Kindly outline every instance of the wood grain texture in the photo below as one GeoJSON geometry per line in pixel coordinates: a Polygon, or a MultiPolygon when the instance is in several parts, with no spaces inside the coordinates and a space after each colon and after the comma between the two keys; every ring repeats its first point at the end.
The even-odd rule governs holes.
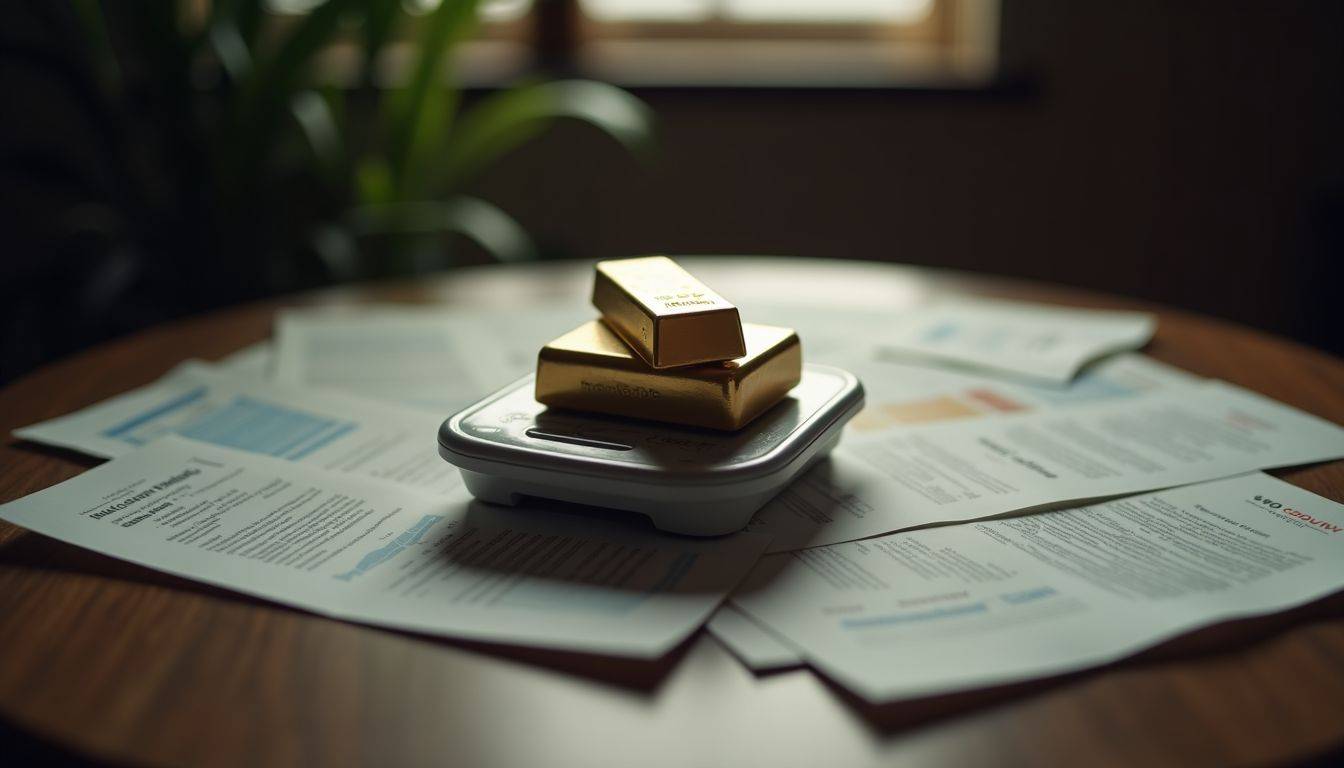
{"type": "MultiPolygon", "coordinates": [[[[882,707],[868,706],[806,670],[753,676],[702,632],[660,661],[644,663],[443,640],[329,620],[156,573],[0,524],[0,717],[9,728],[76,753],[126,762],[221,764],[689,765],[1052,764],[1265,764],[1308,758],[1340,748],[1344,728],[1344,595],[1284,614],[1215,626],[1101,670],[1028,684],[882,707]]],[[[904,309],[948,293],[977,294],[1090,307],[1139,308],[1159,312],[1161,324],[1148,354],[1196,373],[1230,381],[1344,424],[1344,362],[1240,326],[1111,297],[1034,284],[868,264],[758,259],[685,260],[695,273],[737,303],[787,299],[822,306],[904,309]]],[[[471,270],[446,279],[333,290],[253,305],[159,327],[50,365],[0,391],[0,432],[68,412],[151,381],[187,357],[215,359],[267,336],[278,307],[387,301],[447,303],[457,307],[507,307],[519,302],[586,302],[589,264],[471,270]]],[[[12,500],[78,474],[96,461],[6,438],[0,450],[0,501],[12,500]]],[[[1293,483],[1335,500],[1344,500],[1344,461],[1276,473],[1293,483]]]]}

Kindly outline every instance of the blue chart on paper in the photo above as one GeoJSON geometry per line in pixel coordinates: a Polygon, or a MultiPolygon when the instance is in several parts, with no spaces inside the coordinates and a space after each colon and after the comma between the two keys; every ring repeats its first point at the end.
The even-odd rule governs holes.
{"type": "Polygon", "coordinates": [[[873,627],[925,622],[986,612],[988,608],[984,601],[971,604],[913,612],[856,618],[843,619],[840,625],[846,629],[859,629],[873,627]]]}
{"type": "Polygon", "coordinates": [[[958,334],[961,329],[957,322],[946,321],[930,327],[925,330],[923,336],[924,341],[930,343],[940,343],[958,334]]]}
{"type": "Polygon", "coordinates": [[[208,410],[207,388],[200,387],[169,400],[103,431],[104,436],[135,445],[142,445],[163,434],[174,433],[212,444],[294,460],[299,460],[357,428],[355,422],[329,418],[245,396],[238,396],[224,406],[208,410]]]}
{"type": "Polygon", "coordinates": [[[365,554],[351,570],[337,575],[334,577],[347,582],[390,560],[410,546],[420,542],[434,525],[445,518],[440,515],[425,515],[419,521],[384,545],[365,554]]]}
{"type": "Polygon", "coordinates": [[[143,445],[164,433],[172,431],[171,426],[174,421],[190,417],[190,413],[194,406],[206,396],[208,389],[203,386],[194,388],[118,424],[103,430],[103,435],[133,445],[143,445]]]}
{"type": "Polygon", "coordinates": [[[301,459],[354,429],[355,423],[327,418],[239,395],[230,403],[177,430],[178,434],[208,443],[295,460],[301,459]]]}
{"type": "Polygon", "coordinates": [[[1022,605],[1040,601],[1058,595],[1058,591],[1052,587],[1045,586],[1036,588],[1009,593],[1001,594],[999,598],[1009,605],[1022,605]]]}
{"type": "MultiPolygon", "coordinates": [[[[848,630],[930,623],[942,620],[989,613],[990,605],[985,600],[973,603],[900,613],[842,619],[840,623],[843,628],[848,630]]],[[[1059,592],[1053,587],[1043,586],[1030,589],[1000,594],[999,601],[1010,610],[1034,605],[1058,596],[1059,592]]]]}
{"type": "Polygon", "coordinates": [[[1141,391],[1134,386],[1117,380],[1105,373],[1089,371],[1084,371],[1066,388],[1035,386],[1029,387],[1034,395],[1052,405],[1087,403],[1103,401],[1136,395],[1141,391]]]}

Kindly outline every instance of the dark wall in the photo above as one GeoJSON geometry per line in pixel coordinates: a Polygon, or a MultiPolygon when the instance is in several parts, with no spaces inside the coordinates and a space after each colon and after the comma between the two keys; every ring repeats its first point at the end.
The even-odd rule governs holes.
{"type": "Polygon", "coordinates": [[[608,256],[646,251],[772,253],[898,261],[1040,278],[1154,299],[1244,321],[1340,351],[1344,326],[1335,307],[1344,250],[1344,5],[1320,2],[1079,3],[1009,2],[1005,11],[1005,85],[987,92],[921,94],[907,91],[640,91],[661,117],[663,154],[660,163],[645,170],[581,129],[561,130],[512,158],[481,187],[553,246],[579,256],[608,256]]]}
{"type": "MultiPolygon", "coordinates": [[[[582,126],[562,126],[504,161],[477,190],[517,216],[557,256],[604,257],[644,253],[762,253],[897,261],[1044,279],[1147,298],[1235,319],[1344,353],[1337,289],[1344,281],[1344,4],[1331,2],[1005,2],[1004,67],[999,83],[982,90],[651,89],[639,91],[660,117],[661,156],[645,167],[582,126]]],[[[72,16],[64,4],[33,3],[0,26],[0,85],[7,101],[0,131],[0,382],[61,354],[166,318],[240,300],[259,290],[255,281],[228,280],[242,249],[183,236],[130,255],[83,240],[55,245],[43,235],[69,219],[69,204],[95,183],[105,199],[123,202],[119,172],[103,170],[96,153],[114,129],[137,135],[154,116],[116,123],[79,108],[91,78],[72,16]],[[212,290],[179,290],[189,282],[212,290]]],[[[163,162],[183,190],[195,190],[188,164],[163,162]]],[[[150,218],[147,232],[173,233],[150,218]]],[[[191,233],[194,217],[177,227],[191,233]]]]}

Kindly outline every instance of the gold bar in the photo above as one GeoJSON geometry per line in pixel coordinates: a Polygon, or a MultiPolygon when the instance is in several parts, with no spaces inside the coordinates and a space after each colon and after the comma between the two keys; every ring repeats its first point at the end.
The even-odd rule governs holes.
{"type": "Polygon", "coordinates": [[[601,262],[597,263],[592,301],[609,325],[653,367],[658,369],[739,358],[747,353],[739,313],[736,307],[711,290],[666,256],[655,256],[601,262]]]}
{"type": "Polygon", "coordinates": [[[535,398],[545,405],[725,430],[740,429],[783,398],[800,381],[802,361],[800,340],[792,329],[743,323],[746,354],[733,360],[659,371],[650,367],[601,320],[591,321],[547,344],[539,353],[535,398]]]}

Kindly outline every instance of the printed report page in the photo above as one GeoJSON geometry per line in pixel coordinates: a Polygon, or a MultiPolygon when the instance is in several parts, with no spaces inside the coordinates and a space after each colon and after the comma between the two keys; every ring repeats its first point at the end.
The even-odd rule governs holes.
{"type": "Polygon", "coordinates": [[[1121,353],[1091,366],[1065,387],[1043,386],[997,379],[966,370],[916,364],[883,356],[881,352],[866,350],[840,354],[827,361],[858,375],[865,389],[865,408],[847,427],[863,439],[916,424],[953,421],[1046,409],[1079,407],[1143,396],[1157,391],[1199,384],[1203,379],[1140,354],[1121,353]]]}
{"type": "Polygon", "coordinates": [[[942,302],[906,314],[878,338],[877,344],[893,351],[972,367],[1004,376],[1063,387],[1090,361],[1121,350],[1140,348],[1150,340],[1156,328],[1155,318],[1147,313],[1090,310],[981,300],[974,302],[942,302]]]}
{"type": "Polygon", "coordinates": [[[443,419],[535,369],[537,349],[586,319],[581,307],[530,308],[464,313],[447,310],[408,308],[403,306],[334,310],[290,310],[277,318],[273,375],[278,381],[307,388],[328,389],[431,412],[443,419]]]}
{"type": "MultiPolygon", "coordinates": [[[[833,349],[827,361],[859,375],[865,389],[866,407],[846,428],[866,438],[904,429],[909,425],[980,418],[1040,409],[1076,407],[1137,397],[1156,391],[1187,386],[1203,381],[1193,375],[1140,354],[1120,353],[1086,369],[1065,388],[1008,381],[954,368],[922,365],[887,358],[868,349],[833,349]]],[[[706,629],[752,670],[763,671],[803,664],[797,652],[770,631],[727,604],[714,613],[706,629]]]]}
{"type": "Polygon", "coordinates": [[[329,470],[376,478],[419,490],[441,493],[461,486],[460,473],[437,455],[437,430],[440,420],[429,414],[334,393],[317,392],[241,377],[200,361],[181,365],[157,382],[61,417],[14,431],[16,436],[105,458],[121,456],[166,435],[175,434],[199,441],[317,466],[329,470]]]}
{"type": "Polygon", "coordinates": [[[1085,507],[1001,520],[916,531],[764,558],[732,603],[788,640],[809,662],[866,699],[877,702],[932,695],[1062,673],[1118,659],[1186,631],[1220,621],[1282,610],[1344,589],[1344,507],[1259,472],[1085,507]]]}
{"type": "Polygon", "coordinates": [[[1210,381],[1092,405],[904,427],[868,435],[853,433],[834,453],[761,509],[748,528],[773,535],[772,553],[854,540],[927,525],[965,521],[1215,479],[1249,471],[1344,457],[1344,428],[1224,382],[1210,381]]]}
{"type": "Polygon", "coordinates": [[[659,656],[699,627],[759,558],[767,538],[749,533],[704,540],[661,535],[649,529],[551,511],[503,508],[474,502],[464,491],[435,497],[283,460],[168,436],[66,482],[0,507],[0,518],[60,540],[166,572],[343,619],[455,637],[643,657],[659,656]]]}

